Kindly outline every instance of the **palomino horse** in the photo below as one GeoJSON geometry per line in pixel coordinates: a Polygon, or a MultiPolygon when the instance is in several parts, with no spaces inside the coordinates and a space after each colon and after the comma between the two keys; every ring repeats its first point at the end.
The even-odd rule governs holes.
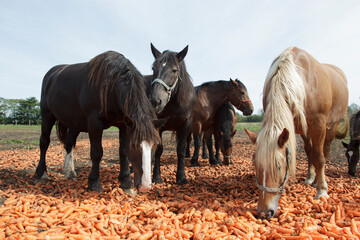
{"type": "Polygon", "coordinates": [[[220,148],[223,155],[223,163],[226,165],[233,164],[231,159],[232,155],[232,137],[236,134],[236,130],[237,116],[234,108],[230,102],[227,102],[219,108],[215,116],[214,121],[213,127],[204,133],[205,138],[207,139],[207,144],[209,151],[209,158],[217,158],[217,161],[221,162],[220,157],[220,148]],[[212,134],[214,135],[215,143],[215,148],[216,152],[215,157],[212,148],[212,134]]]}
{"type": "Polygon", "coordinates": [[[125,159],[121,159],[121,170],[127,169],[127,173],[121,172],[119,176],[120,181],[132,184],[127,157],[128,152],[133,164],[135,185],[141,191],[145,191],[151,188],[151,149],[153,144],[157,144],[160,139],[152,121],[156,115],[147,96],[143,78],[131,62],[118,52],[108,51],[95,57],[89,62],[70,65],[58,65],[49,70],[43,80],[40,105],[42,118],[40,144],[40,160],[35,173],[35,183],[47,178],[46,161],[45,163],[46,152],[49,146],[51,130],[56,121],[60,138],[64,142],[67,153],[64,166],[65,176],[70,177],[76,177],[72,156],[72,149],[80,132],[88,132],[91,146],[91,153],[92,166],[88,181],[88,190],[102,191],[99,173],[100,162],[104,151],[101,143],[103,130],[112,126],[116,126],[121,130],[122,142],[126,143],[122,152],[125,159]]]}
{"type": "MultiPolygon", "coordinates": [[[[238,110],[242,111],[244,115],[251,115],[253,111],[253,106],[245,86],[242,82],[237,79],[235,80],[230,79],[230,81],[219,80],[219,81],[208,82],[196,87],[196,93],[197,97],[194,109],[194,115],[193,119],[192,132],[194,140],[194,152],[191,161],[191,166],[200,166],[198,160],[199,154],[199,150],[201,143],[201,132],[210,128],[213,124],[215,115],[220,106],[228,102],[232,103],[238,110]]],[[[222,163],[210,158],[210,164],[218,164],[222,163]]]]}
{"type": "Polygon", "coordinates": [[[316,177],[316,199],[327,195],[328,187],[325,178],[325,163],[330,151],[330,144],[335,137],[345,137],[346,133],[341,134],[337,132],[339,123],[346,113],[348,101],[348,91],[346,77],[340,69],[332,65],[319,63],[309,53],[295,47],[290,47],[274,60],[266,78],[263,90],[263,99],[264,119],[258,136],[247,130],[249,137],[256,145],[254,156],[254,161],[256,169],[256,181],[260,191],[257,209],[260,217],[267,218],[274,216],[277,210],[279,198],[284,191],[289,172],[295,174],[296,144],[295,133],[300,134],[304,141],[309,164],[308,174],[305,183],[312,184],[316,177]]]}
{"type": "MultiPolygon", "coordinates": [[[[153,64],[153,75],[146,78],[148,82],[149,96],[158,117],[167,119],[166,123],[159,129],[160,137],[163,131],[169,130],[176,131],[177,139],[177,156],[178,160],[177,164],[176,183],[181,185],[187,183],[185,172],[185,157],[186,139],[189,133],[191,127],[193,116],[193,109],[196,97],[195,90],[185,66],[184,59],[188,50],[188,45],[179,53],[169,51],[165,51],[161,54],[151,43],[151,49],[155,60],[153,64]]],[[[163,150],[162,144],[159,144],[155,152],[155,159],[153,175],[153,182],[162,183],[160,167],[160,160],[163,150]]]]}
{"type": "Polygon", "coordinates": [[[356,112],[358,113],[354,113],[351,117],[350,122],[350,140],[349,144],[342,142],[343,146],[347,149],[345,154],[348,162],[348,173],[353,176],[355,176],[356,172],[356,168],[359,160],[359,154],[360,134],[360,111],[356,112]]]}

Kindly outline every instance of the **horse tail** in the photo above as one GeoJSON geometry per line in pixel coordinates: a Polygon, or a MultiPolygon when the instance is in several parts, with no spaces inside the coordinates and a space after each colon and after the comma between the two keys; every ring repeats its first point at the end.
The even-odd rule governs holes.
{"type": "Polygon", "coordinates": [[[349,129],[349,121],[347,113],[346,113],[338,126],[336,136],[334,136],[338,139],[342,139],[346,137],[348,133],[349,129]]]}
{"type": "Polygon", "coordinates": [[[68,128],[58,121],[56,121],[56,130],[57,136],[59,140],[62,144],[65,144],[65,141],[68,128]]]}

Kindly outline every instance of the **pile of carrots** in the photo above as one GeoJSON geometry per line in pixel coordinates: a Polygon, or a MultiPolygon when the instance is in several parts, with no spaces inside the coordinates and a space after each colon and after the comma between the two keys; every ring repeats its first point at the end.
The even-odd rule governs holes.
{"type": "Polygon", "coordinates": [[[47,240],[72,239],[210,239],[360,239],[360,202],[359,179],[347,176],[347,168],[345,164],[333,164],[329,161],[326,170],[326,177],[329,187],[329,198],[314,199],[316,189],[303,185],[307,168],[305,155],[300,148],[297,158],[297,174],[289,179],[285,192],[280,199],[278,211],[274,218],[267,220],[257,219],[256,211],[258,192],[254,178],[254,167],[251,159],[254,148],[246,138],[236,135],[231,166],[210,166],[207,160],[200,159],[201,167],[191,168],[187,159],[186,172],[189,184],[180,187],[175,184],[176,159],[175,142],[163,153],[161,170],[164,183],[154,185],[149,193],[133,196],[125,194],[119,187],[117,177],[119,173],[118,158],[118,139],[107,139],[103,141],[104,155],[101,167],[101,181],[104,188],[103,193],[89,192],[86,189],[91,162],[89,158],[89,144],[87,140],[80,140],[74,152],[78,176],[77,181],[63,179],[62,172],[64,149],[58,144],[54,144],[49,148],[47,161],[49,177],[48,183],[33,185],[32,179],[39,157],[39,149],[18,149],[0,151],[0,239],[43,239],[47,240]]]}

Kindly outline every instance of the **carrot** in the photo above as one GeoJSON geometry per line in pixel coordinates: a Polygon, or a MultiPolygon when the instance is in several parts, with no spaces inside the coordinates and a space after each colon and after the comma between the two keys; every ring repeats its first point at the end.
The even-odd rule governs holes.
{"type": "MultiPolygon", "coordinates": [[[[66,236],[64,234],[56,233],[52,233],[48,235],[46,236],[48,236],[50,240],[62,240],[66,239],[66,236]]],[[[44,238],[47,239],[47,237],[44,238]]]]}
{"type": "Polygon", "coordinates": [[[136,239],[141,240],[146,240],[150,239],[153,235],[153,232],[152,231],[148,231],[150,232],[147,232],[143,234],[142,234],[136,239]]]}
{"type": "Polygon", "coordinates": [[[284,234],[292,234],[296,231],[293,229],[289,229],[279,226],[273,224],[272,227],[274,229],[279,233],[284,234]]]}
{"type": "Polygon", "coordinates": [[[202,227],[201,224],[197,223],[194,225],[193,234],[194,237],[198,235],[202,227]]]}
{"type": "Polygon", "coordinates": [[[35,236],[30,234],[26,234],[25,236],[25,240],[35,240],[38,238],[35,236]]]}

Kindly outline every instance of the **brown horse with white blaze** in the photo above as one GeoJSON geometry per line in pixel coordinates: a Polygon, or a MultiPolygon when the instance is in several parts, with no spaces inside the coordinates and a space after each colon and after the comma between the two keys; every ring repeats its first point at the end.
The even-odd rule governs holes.
{"type": "Polygon", "coordinates": [[[346,114],[348,102],[348,90],[346,77],[338,67],[332,65],[320,63],[304,50],[291,46],[278,56],[273,62],[266,78],[263,90],[263,100],[264,118],[261,129],[258,135],[245,129],[251,139],[256,145],[254,156],[254,162],[256,169],[256,179],[259,190],[258,212],[260,217],[265,218],[273,217],[277,211],[279,198],[285,190],[285,186],[288,175],[295,172],[296,147],[295,134],[300,134],[304,141],[305,149],[308,159],[309,167],[305,184],[312,184],[316,178],[316,199],[327,195],[328,187],[325,178],[325,163],[330,151],[330,144],[335,137],[342,138],[346,136],[347,128],[345,133],[338,132],[338,126],[341,120],[346,114]]]}

